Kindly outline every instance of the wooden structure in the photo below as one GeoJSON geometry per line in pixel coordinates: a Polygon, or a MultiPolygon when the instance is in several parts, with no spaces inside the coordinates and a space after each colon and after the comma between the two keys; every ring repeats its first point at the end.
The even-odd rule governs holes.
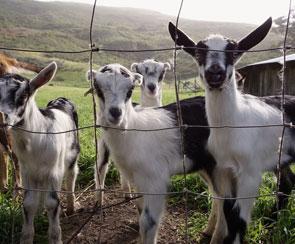
{"type": "MultiPolygon", "coordinates": [[[[281,81],[279,77],[282,66],[283,61],[283,57],[279,57],[251,64],[250,64],[237,70],[244,78],[244,92],[247,93],[258,96],[274,95],[281,94],[281,81]]],[[[291,54],[286,56],[286,73],[285,80],[286,88],[285,93],[291,95],[295,95],[295,54],[291,54]]]]}

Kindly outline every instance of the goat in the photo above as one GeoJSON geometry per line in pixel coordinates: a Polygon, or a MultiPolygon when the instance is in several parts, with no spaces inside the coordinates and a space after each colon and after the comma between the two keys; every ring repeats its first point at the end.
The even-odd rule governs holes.
{"type": "MultiPolygon", "coordinates": [[[[171,69],[169,62],[164,63],[157,61],[153,59],[147,59],[142,62],[138,63],[133,63],[131,66],[131,70],[135,71],[143,76],[143,81],[140,87],[141,91],[140,107],[157,107],[162,106],[162,82],[165,76],[166,71],[171,69]]],[[[98,141],[98,153],[100,156],[95,167],[96,189],[103,189],[104,187],[105,178],[108,168],[109,156],[109,150],[103,140],[98,141]]],[[[130,186],[128,180],[124,178],[124,175],[121,175],[121,186],[123,192],[131,192],[130,186]]],[[[98,192],[96,195],[98,202],[103,201],[103,192],[98,192]]],[[[130,194],[125,194],[125,197],[130,197],[130,194]]],[[[132,104],[138,108],[139,108],[137,104],[132,104]]]]}
{"type": "Polygon", "coordinates": [[[16,70],[22,69],[35,72],[36,73],[38,73],[43,69],[33,64],[28,63],[26,62],[22,62],[8,56],[2,53],[0,53],[0,76],[2,76],[7,73],[15,73],[16,70]]]}
{"type": "MultiPolygon", "coordinates": [[[[132,91],[137,81],[142,82],[142,77],[139,73],[134,73],[119,64],[111,64],[100,68],[98,72],[90,71],[94,80],[94,92],[99,103],[98,122],[103,126],[109,126],[117,128],[115,129],[103,129],[102,139],[105,143],[108,149],[110,154],[119,168],[121,173],[135,186],[137,191],[148,193],[166,193],[169,180],[171,175],[179,174],[183,172],[180,132],[179,129],[160,131],[139,132],[137,131],[121,131],[117,129],[140,129],[151,130],[175,126],[177,123],[177,107],[175,103],[170,104],[159,108],[133,108],[131,100],[132,91]]],[[[184,150],[186,155],[185,164],[187,172],[198,170],[209,178],[215,166],[215,161],[211,154],[206,150],[206,144],[209,133],[209,128],[187,128],[184,134],[184,150]]],[[[140,215],[139,223],[140,227],[140,235],[143,243],[156,243],[158,229],[165,203],[165,195],[158,195],[148,194],[143,196],[143,201],[138,203],[140,215]]],[[[207,125],[205,113],[204,97],[196,97],[190,99],[182,100],[180,103],[182,111],[182,118],[185,124],[192,125],[207,125]],[[191,111],[196,111],[199,116],[193,116],[191,111]]]]}
{"type": "Polygon", "coordinates": [[[19,160],[22,182],[24,189],[23,212],[23,223],[21,239],[21,243],[33,243],[34,233],[34,225],[33,221],[39,205],[40,197],[44,199],[49,221],[49,227],[48,231],[49,239],[49,243],[62,243],[61,238],[61,231],[59,218],[60,208],[59,198],[57,193],[61,188],[63,177],[65,173],[67,178],[66,183],[66,190],[73,192],[67,195],[67,211],[70,213],[74,211],[74,205],[75,199],[74,192],[75,182],[78,171],[77,160],[80,150],[78,137],[78,133],[74,132],[58,134],[36,134],[25,131],[39,131],[51,133],[76,129],[78,126],[78,118],[74,105],[68,100],[64,98],[59,98],[48,103],[46,109],[39,109],[36,104],[34,97],[38,89],[52,79],[57,69],[56,63],[52,62],[38,73],[36,77],[30,80],[14,74],[7,74],[0,78],[0,111],[5,114],[7,123],[18,128],[8,128],[11,134],[13,150],[19,160]],[[34,189],[44,190],[44,192],[40,192],[34,189]]]}
{"type": "MultiPolygon", "coordinates": [[[[268,20],[244,38],[237,42],[219,35],[212,35],[196,44],[189,36],[169,22],[169,31],[172,39],[196,60],[199,66],[199,74],[205,87],[206,113],[209,125],[214,126],[230,125],[234,126],[283,124],[281,112],[276,105],[263,99],[238,92],[235,76],[235,65],[244,52],[255,46],[264,39],[271,27],[272,19],[268,20]]],[[[212,173],[212,179],[214,191],[218,196],[232,198],[246,197],[256,195],[261,181],[261,176],[263,172],[275,169],[279,158],[278,151],[279,140],[282,134],[282,127],[260,127],[256,128],[211,128],[208,140],[208,150],[214,157],[217,165],[212,173]]],[[[254,199],[229,199],[217,201],[215,207],[217,209],[216,223],[211,243],[242,243],[250,217],[252,207],[254,199]]],[[[282,153],[282,168],[294,161],[295,151],[293,141],[295,136],[291,129],[286,128],[282,153]]],[[[286,122],[295,122],[295,100],[287,100],[285,107],[287,113],[286,122]]]]}
{"type": "MultiPolygon", "coordinates": [[[[19,167],[17,159],[14,153],[11,149],[11,139],[10,135],[1,128],[0,131],[0,192],[6,192],[8,183],[8,163],[9,159],[8,154],[12,155],[14,165],[15,173],[15,185],[18,186],[20,185],[19,167]]],[[[11,73],[17,71],[21,69],[32,71],[38,73],[42,69],[35,65],[24,62],[21,62],[2,53],[0,53],[0,77],[6,74],[11,73]]],[[[5,123],[5,119],[1,116],[0,121],[3,125],[5,123]]]]}
{"type": "Polygon", "coordinates": [[[171,69],[169,62],[163,63],[152,59],[148,59],[140,63],[133,63],[131,66],[131,70],[140,74],[143,76],[143,82],[141,86],[141,96],[140,105],[143,107],[157,107],[162,106],[162,82],[164,78],[166,71],[171,69]]]}

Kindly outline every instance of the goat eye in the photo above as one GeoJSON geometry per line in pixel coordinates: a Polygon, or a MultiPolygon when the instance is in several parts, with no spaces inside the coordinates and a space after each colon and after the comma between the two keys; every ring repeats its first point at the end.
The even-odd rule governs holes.
{"type": "Polygon", "coordinates": [[[132,97],[133,88],[129,89],[129,90],[126,95],[126,102],[129,98],[130,100],[131,95],[132,97]]]}
{"type": "Polygon", "coordinates": [[[100,88],[98,87],[96,87],[96,90],[95,88],[97,96],[100,97],[104,102],[104,96],[100,88]]]}
{"type": "Polygon", "coordinates": [[[159,77],[159,82],[161,82],[163,78],[165,71],[162,71],[159,77]]]}
{"type": "Polygon", "coordinates": [[[197,46],[196,53],[196,57],[200,65],[204,65],[206,60],[206,56],[208,51],[208,46],[204,43],[201,41],[197,44],[196,48],[197,46]]]}
{"type": "Polygon", "coordinates": [[[129,78],[130,76],[125,70],[121,69],[120,68],[120,72],[125,78],[129,78]]]}
{"type": "Polygon", "coordinates": [[[108,66],[106,66],[99,72],[103,73],[108,72],[112,72],[112,68],[111,70],[108,66]]]}

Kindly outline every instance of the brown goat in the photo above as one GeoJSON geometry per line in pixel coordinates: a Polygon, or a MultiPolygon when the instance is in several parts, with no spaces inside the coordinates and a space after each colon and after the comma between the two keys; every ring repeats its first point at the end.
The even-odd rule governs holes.
{"type": "Polygon", "coordinates": [[[14,73],[15,70],[22,69],[35,72],[36,73],[38,73],[43,69],[33,64],[31,64],[24,62],[17,61],[16,59],[9,57],[6,55],[2,53],[0,53],[0,76],[2,76],[7,73],[14,73]]]}
{"type": "MultiPolygon", "coordinates": [[[[13,165],[15,172],[15,182],[16,186],[20,186],[20,177],[18,160],[13,152],[9,133],[2,128],[0,128],[0,192],[7,192],[8,176],[8,167],[9,155],[12,157],[13,165]]],[[[2,53],[0,53],[0,77],[8,73],[13,73],[18,70],[22,69],[32,71],[38,73],[43,69],[35,65],[24,62],[21,62],[2,53]]],[[[5,120],[3,115],[4,114],[0,113],[0,124],[4,124],[5,120]]]]}

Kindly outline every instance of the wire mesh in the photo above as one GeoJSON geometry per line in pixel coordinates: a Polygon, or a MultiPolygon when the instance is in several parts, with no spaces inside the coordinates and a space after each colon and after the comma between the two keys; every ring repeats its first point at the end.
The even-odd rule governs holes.
{"type": "MultiPolygon", "coordinates": [[[[90,47],[82,50],[37,50],[21,48],[14,48],[0,47],[0,50],[23,52],[75,54],[89,53],[89,66],[91,71],[93,67],[93,54],[100,52],[151,52],[174,51],[174,56],[173,60],[174,64],[173,70],[177,110],[177,116],[178,126],[154,129],[140,129],[132,128],[126,129],[116,128],[109,126],[97,125],[97,110],[94,95],[92,93],[93,113],[94,124],[82,127],[72,130],[56,132],[52,132],[32,131],[24,129],[20,127],[8,124],[0,124],[2,128],[12,127],[12,129],[24,131],[28,133],[41,134],[56,134],[69,133],[82,130],[90,129],[94,129],[95,149],[95,161],[97,163],[98,154],[97,145],[98,141],[97,134],[97,128],[111,129],[115,130],[144,132],[168,130],[179,130],[181,137],[181,149],[183,157],[183,168],[184,182],[183,191],[173,192],[154,193],[140,192],[132,192],[138,196],[120,202],[113,205],[105,206],[97,202],[94,205],[89,217],[79,227],[65,243],[71,243],[92,218],[95,214],[99,214],[102,222],[103,218],[103,210],[118,205],[131,201],[146,195],[183,195],[185,200],[185,242],[189,243],[188,230],[188,209],[187,204],[189,195],[220,200],[255,199],[263,197],[274,197],[285,196],[294,198],[295,196],[285,194],[279,191],[280,186],[281,168],[281,159],[284,136],[286,128],[294,128],[293,123],[286,123],[284,107],[285,101],[285,84],[286,62],[286,52],[290,50],[295,50],[295,47],[287,45],[287,40],[290,17],[292,0],[290,0],[285,34],[283,47],[265,49],[249,50],[242,50],[240,51],[252,53],[256,52],[279,51],[283,51],[283,61],[281,81],[282,85],[281,91],[282,91],[281,107],[282,115],[282,123],[278,124],[260,125],[245,125],[237,126],[227,125],[215,126],[189,125],[183,124],[179,96],[179,85],[177,81],[177,57],[176,52],[184,47],[178,47],[175,41],[175,46],[167,48],[143,49],[132,50],[128,49],[123,50],[121,49],[99,48],[94,44],[92,34],[92,29],[97,1],[94,0],[91,17],[89,32],[89,39],[90,47]],[[263,128],[265,127],[282,127],[282,134],[279,149],[279,157],[277,165],[277,191],[270,194],[259,194],[250,196],[234,197],[218,197],[202,193],[198,193],[187,190],[184,145],[184,131],[188,128],[230,128],[234,129],[247,128],[263,128]]],[[[76,191],[73,193],[79,193],[84,194],[96,192],[122,192],[110,189],[85,189],[76,191]]],[[[15,187],[15,190],[47,192],[47,190],[41,189],[29,189],[21,187],[15,187]]],[[[181,0],[176,20],[176,28],[178,27],[181,11],[184,1],[185,0],[181,0]]],[[[90,85],[93,90],[93,81],[92,72],[90,72],[90,85]]],[[[55,191],[61,194],[72,194],[73,192],[66,191],[55,191]]],[[[229,51],[214,50],[211,49],[208,51],[233,52],[229,51]]],[[[189,47],[193,49],[201,49],[203,48],[189,47]]],[[[96,168],[96,172],[98,172],[97,165],[95,162],[96,168]]],[[[175,40],[178,38],[176,34],[175,40]]],[[[14,160],[10,154],[11,159],[14,160]]],[[[127,194],[129,192],[123,192],[127,194]]]]}

